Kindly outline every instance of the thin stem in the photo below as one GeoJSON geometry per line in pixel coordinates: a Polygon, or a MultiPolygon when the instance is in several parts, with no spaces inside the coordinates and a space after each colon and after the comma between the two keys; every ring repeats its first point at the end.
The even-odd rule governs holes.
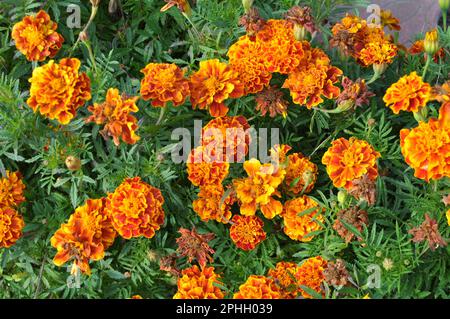
{"type": "Polygon", "coordinates": [[[427,59],[425,67],[423,73],[422,78],[425,82],[425,78],[429,67],[431,62],[432,56],[429,54],[427,54],[427,59]]]}
{"type": "Polygon", "coordinates": [[[92,47],[88,41],[88,40],[84,41],[83,42],[88,50],[89,58],[91,59],[94,69],[96,76],[97,74],[97,69],[95,59],[95,57],[92,50],[92,47]]]}
{"type": "Polygon", "coordinates": [[[160,125],[160,124],[162,121],[164,117],[166,107],[161,107],[161,109],[159,117],[156,123],[156,125],[160,125]]]}
{"type": "Polygon", "coordinates": [[[380,78],[380,74],[376,72],[375,72],[373,76],[366,84],[367,85],[374,83],[374,82],[380,78]]]}
{"type": "Polygon", "coordinates": [[[443,10],[443,28],[444,32],[447,32],[447,11],[445,10],[443,10]]]}
{"type": "Polygon", "coordinates": [[[91,14],[89,20],[81,32],[80,32],[78,37],[74,45],[72,47],[69,56],[71,56],[73,52],[78,45],[81,40],[80,35],[85,34],[86,34],[87,30],[94,19],[96,15],[98,10],[98,6],[92,6],[92,9],[91,14]]]}

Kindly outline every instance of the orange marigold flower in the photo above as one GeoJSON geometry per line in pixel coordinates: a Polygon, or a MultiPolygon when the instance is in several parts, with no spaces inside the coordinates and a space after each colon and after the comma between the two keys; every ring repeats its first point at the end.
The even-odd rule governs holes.
{"type": "Polygon", "coordinates": [[[77,109],[83,105],[87,101],[91,99],[91,93],[90,80],[86,73],[78,73],[81,63],[77,58],[63,58],[59,64],[51,60],[45,65],[35,68],[29,81],[31,83],[30,96],[27,103],[35,113],[39,109],[40,114],[50,119],[55,119],[63,125],[67,124],[75,117],[77,109]]]}
{"type": "Polygon", "coordinates": [[[106,200],[103,198],[99,199],[88,199],[84,205],[76,209],[74,213],[70,216],[68,223],[62,224],[60,228],[51,239],[51,245],[58,250],[53,260],[56,266],[60,266],[73,259],[74,263],[71,273],[75,273],[79,268],[83,273],[90,274],[89,261],[97,261],[104,258],[105,250],[112,245],[116,236],[116,232],[112,226],[110,218],[105,210],[106,204],[106,200]]]}
{"type": "Polygon", "coordinates": [[[400,111],[417,112],[429,102],[431,98],[431,86],[427,83],[423,82],[422,78],[415,71],[403,77],[396,83],[391,86],[387,91],[383,99],[387,106],[390,107],[395,114],[399,114],[400,111]]]}
{"type": "Polygon", "coordinates": [[[205,267],[201,269],[196,265],[193,266],[182,271],[182,277],[178,281],[178,290],[173,299],[224,299],[224,293],[217,285],[221,285],[220,278],[221,277],[214,272],[214,267],[205,267]]]}
{"type": "Polygon", "coordinates": [[[111,218],[113,226],[122,237],[126,239],[143,236],[147,238],[151,238],[155,235],[155,231],[159,230],[164,221],[165,216],[163,208],[164,200],[160,190],[146,183],[141,181],[140,177],[126,178],[119,187],[114,192],[109,194],[107,200],[107,211],[111,218]]]}
{"type": "Polygon", "coordinates": [[[241,162],[248,153],[251,140],[251,137],[247,130],[251,127],[244,116],[238,116],[230,117],[226,116],[212,119],[202,130],[202,138],[201,142],[203,146],[217,156],[221,161],[228,162],[241,162]]]}
{"type": "Polygon", "coordinates": [[[140,111],[139,110],[136,104],[138,97],[128,97],[124,95],[120,96],[118,89],[110,88],[107,92],[105,102],[100,104],[94,103],[94,105],[87,108],[93,115],[86,119],[87,122],[94,122],[98,125],[105,124],[104,128],[100,133],[106,138],[111,135],[115,144],[117,147],[120,143],[120,136],[124,142],[128,144],[135,144],[140,139],[135,132],[138,128],[137,123],[137,119],[129,113],[140,111]]]}
{"type": "Polygon", "coordinates": [[[6,177],[0,179],[0,207],[6,206],[11,207],[15,207],[19,205],[25,201],[25,197],[23,195],[24,189],[25,191],[25,186],[22,180],[22,176],[20,172],[14,172],[6,171],[6,177]]]}
{"type": "Polygon", "coordinates": [[[295,104],[304,105],[309,109],[318,105],[324,101],[323,97],[330,99],[337,98],[340,93],[339,87],[335,86],[343,72],[339,69],[330,65],[330,59],[323,51],[317,48],[306,50],[306,56],[299,67],[295,72],[290,74],[284,83],[283,88],[289,89],[292,99],[295,104]]]}
{"type": "Polygon", "coordinates": [[[129,299],[143,299],[143,297],[139,295],[134,295],[129,299]]]}
{"type": "Polygon", "coordinates": [[[295,194],[304,193],[308,193],[312,190],[317,179],[317,175],[318,169],[317,165],[311,162],[308,158],[304,157],[301,153],[295,153],[288,156],[289,161],[289,165],[286,169],[286,176],[284,182],[288,189],[295,194]]]}
{"type": "Polygon", "coordinates": [[[244,95],[246,95],[259,92],[269,85],[272,78],[272,76],[267,67],[265,62],[264,45],[259,41],[254,41],[248,36],[243,36],[229,48],[228,54],[230,66],[238,75],[238,79],[244,85],[244,95]]]}
{"type": "Polygon", "coordinates": [[[229,170],[229,163],[222,161],[222,158],[215,159],[216,156],[203,146],[199,146],[191,151],[187,160],[187,166],[188,178],[194,186],[216,185],[221,184],[228,174],[229,170]]]}
{"type": "Polygon", "coordinates": [[[286,262],[282,261],[277,263],[275,268],[269,270],[268,275],[269,277],[273,278],[277,286],[280,288],[281,294],[280,299],[295,299],[300,291],[298,281],[295,275],[299,272],[299,267],[296,263],[290,262],[286,262]]]}
{"type": "Polygon", "coordinates": [[[235,203],[235,198],[233,194],[231,194],[224,199],[223,198],[224,194],[225,194],[223,186],[220,184],[211,184],[211,185],[200,186],[200,191],[198,195],[198,199],[194,200],[192,204],[194,211],[199,215],[202,220],[206,222],[210,220],[214,220],[221,223],[228,223],[232,215],[231,210],[231,206],[235,203]]]}
{"type": "Polygon", "coordinates": [[[141,87],[140,92],[144,100],[152,100],[152,106],[157,107],[165,107],[170,102],[175,106],[179,106],[184,103],[190,93],[189,86],[189,82],[184,75],[185,72],[175,64],[159,63],[151,63],[141,70],[145,77],[141,80],[141,87]]]}
{"type": "MultiPolygon", "coordinates": [[[[426,55],[425,50],[424,39],[414,42],[412,45],[408,50],[408,52],[412,55],[414,55],[423,54],[426,61],[427,57],[427,53],[426,55]]],[[[446,55],[445,50],[444,48],[440,48],[433,56],[433,59],[435,63],[439,63],[440,59],[444,59],[446,55]]]]}
{"type": "Polygon", "coordinates": [[[382,27],[386,27],[390,30],[401,31],[400,20],[393,15],[392,11],[388,10],[383,10],[382,8],[380,15],[382,27]]]}
{"type": "Polygon", "coordinates": [[[256,104],[256,110],[261,111],[261,115],[265,116],[267,112],[273,118],[278,115],[282,115],[285,118],[287,115],[287,110],[289,103],[284,99],[283,94],[278,88],[277,86],[269,86],[255,96],[256,104]]]}
{"type": "Polygon", "coordinates": [[[307,196],[303,196],[288,201],[285,203],[282,215],[284,222],[284,233],[292,239],[304,242],[309,242],[315,237],[310,234],[322,229],[321,223],[325,220],[321,214],[322,210],[314,200],[307,196]]]}
{"type": "Polygon", "coordinates": [[[238,292],[234,294],[233,299],[278,299],[282,296],[279,288],[275,283],[274,279],[267,277],[263,276],[251,275],[244,284],[241,285],[238,292]]]}
{"type": "Polygon", "coordinates": [[[329,43],[333,47],[338,47],[342,53],[358,58],[359,53],[365,46],[370,29],[367,24],[367,21],[358,17],[353,15],[347,14],[341,21],[333,26],[332,31],[333,36],[329,43]]]}
{"type": "Polygon", "coordinates": [[[244,86],[239,80],[239,74],[231,68],[228,64],[221,62],[217,59],[216,59],[201,61],[200,64],[200,68],[195,74],[191,75],[189,84],[191,93],[191,103],[194,108],[205,109],[209,108],[210,116],[217,117],[227,115],[228,107],[223,103],[229,98],[240,98],[244,93],[244,86]]]}
{"type": "Polygon", "coordinates": [[[22,20],[14,25],[12,31],[12,38],[14,39],[16,47],[20,52],[26,56],[27,60],[32,61],[43,61],[48,57],[53,58],[60,49],[64,40],[62,36],[56,31],[57,27],[57,23],[53,22],[48,14],[45,11],[41,10],[35,15],[25,16],[22,20]]]}
{"type": "MultiPolygon", "coordinates": [[[[324,280],[324,270],[327,266],[327,262],[321,257],[317,256],[308,259],[301,264],[297,273],[296,272],[296,277],[299,285],[308,287],[314,290],[320,294],[324,295],[324,293],[321,286],[324,280]]],[[[303,297],[308,298],[314,298],[305,291],[300,288],[303,297]]]]}
{"type": "Polygon", "coordinates": [[[415,176],[428,182],[432,179],[437,180],[446,177],[450,177],[450,102],[441,106],[439,119],[430,119],[428,123],[420,122],[418,127],[411,129],[404,129],[400,131],[400,140],[401,150],[407,164],[413,168],[415,172],[415,176]]]}
{"type": "Polygon", "coordinates": [[[394,44],[388,41],[380,41],[376,42],[368,43],[360,52],[359,56],[359,60],[364,66],[381,65],[386,65],[391,64],[396,56],[398,51],[398,47],[394,44]]]}
{"type": "Polygon", "coordinates": [[[181,228],[177,231],[181,234],[181,237],[177,238],[176,242],[178,246],[177,252],[182,256],[188,257],[189,264],[195,259],[203,269],[205,267],[208,261],[212,263],[213,259],[210,254],[214,254],[214,250],[207,243],[216,237],[213,233],[199,234],[194,227],[192,230],[181,228]]]}
{"type": "Polygon", "coordinates": [[[288,159],[287,154],[290,150],[292,150],[291,146],[284,144],[280,144],[282,145],[276,144],[270,151],[271,160],[274,162],[282,165],[286,163],[288,159]]]}
{"type": "Polygon", "coordinates": [[[380,155],[370,144],[365,141],[353,137],[348,140],[343,138],[333,141],[331,146],[324,155],[321,162],[326,166],[327,172],[335,187],[342,187],[347,189],[351,188],[353,181],[362,177],[363,175],[368,174],[369,180],[375,180],[378,175],[378,168],[376,162],[380,155]]]}
{"type": "Polygon", "coordinates": [[[8,248],[15,244],[18,239],[22,236],[22,230],[24,226],[24,222],[22,217],[17,211],[10,207],[0,205],[0,248],[8,248]]]}
{"type": "Polygon", "coordinates": [[[249,177],[242,179],[235,179],[233,183],[237,198],[240,202],[240,211],[243,216],[254,216],[258,207],[267,219],[272,219],[282,213],[282,203],[275,199],[271,196],[279,196],[277,189],[284,179],[285,174],[285,170],[282,169],[271,164],[266,164],[262,165],[257,159],[251,159],[243,164],[245,170],[249,177]]]}
{"type": "Polygon", "coordinates": [[[258,244],[262,242],[266,238],[266,234],[263,228],[264,224],[260,218],[256,216],[246,216],[234,215],[231,221],[232,223],[230,230],[230,236],[233,241],[237,247],[245,251],[249,251],[255,249],[258,244]]]}
{"type": "Polygon", "coordinates": [[[450,102],[450,81],[448,81],[443,84],[444,85],[438,85],[433,88],[432,95],[433,93],[432,99],[442,103],[446,103],[450,102]]]}

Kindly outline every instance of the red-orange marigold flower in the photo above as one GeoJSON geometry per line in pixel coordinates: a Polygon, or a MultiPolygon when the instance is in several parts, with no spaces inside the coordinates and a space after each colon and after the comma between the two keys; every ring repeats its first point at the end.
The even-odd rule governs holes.
{"type": "Polygon", "coordinates": [[[25,185],[22,181],[22,176],[20,172],[14,172],[6,171],[6,178],[0,178],[0,207],[6,206],[11,207],[15,207],[19,205],[25,201],[25,197],[22,195],[25,189],[25,185]]]}
{"type": "Polygon", "coordinates": [[[354,138],[353,136],[350,140],[343,138],[333,141],[331,146],[324,155],[321,162],[326,166],[327,172],[335,187],[342,187],[348,189],[352,186],[352,182],[366,174],[371,180],[375,180],[378,175],[378,170],[376,160],[380,157],[379,153],[375,151],[371,145],[365,141],[354,138]]]}
{"type": "Polygon", "coordinates": [[[207,148],[200,146],[191,151],[187,160],[187,166],[188,178],[194,186],[216,185],[221,184],[228,174],[229,170],[229,163],[223,162],[221,158],[215,159],[213,154],[207,148]]]}
{"type": "Polygon", "coordinates": [[[56,119],[60,123],[64,125],[69,123],[75,116],[78,108],[91,98],[91,93],[90,80],[86,73],[78,73],[81,63],[77,58],[63,58],[59,64],[51,60],[45,65],[35,68],[29,81],[31,83],[30,96],[27,102],[34,112],[39,110],[40,114],[50,119],[56,119]]]}
{"type": "Polygon", "coordinates": [[[359,55],[359,60],[364,66],[381,65],[387,65],[391,64],[396,56],[398,51],[398,47],[394,44],[388,41],[384,40],[385,41],[372,42],[367,44],[361,51],[359,55]]]}
{"type": "Polygon", "coordinates": [[[383,99],[387,106],[390,107],[395,114],[399,114],[400,111],[417,112],[428,103],[431,98],[432,87],[427,83],[423,82],[422,78],[415,71],[410,74],[403,77],[396,83],[391,86],[387,91],[383,99]]]}
{"type": "Polygon", "coordinates": [[[90,199],[86,201],[85,205],[78,207],[70,217],[68,223],[62,224],[60,228],[51,239],[51,245],[58,250],[53,260],[56,266],[60,266],[73,259],[74,263],[73,272],[79,269],[84,273],[90,274],[89,261],[97,261],[104,258],[105,250],[113,244],[116,234],[109,217],[105,210],[105,198],[99,199],[90,199]]]}
{"type": "Polygon", "coordinates": [[[299,270],[299,266],[295,263],[282,261],[277,263],[275,268],[268,271],[268,276],[274,279],[276,285],[280,288],[281,294],[281,299],[295,299],[300,291],[298,281],[296,275],[299,270]]]}
{"type": "Polygon", "coordinates": [[[450,103],[446,103],[441,106],[439,119],[430,119],[428,123],[420,122],[418,127],[411,129],[404,129],[400,131],[400,138],[401,150],[407,164],[411,166],[415,172],[415,176],[428,182],[432,179],[437,180],[444,177],[450,177],[450,103]]]}
{"type": "Polygon", "coordinates": [[[94,114],[85,121],[89,122],[94,122],[98,125],[105,124],[104,128],[100,133],[106,138],[111,135],[116,146],[120,145],[120,137],[125,143],[134,144],[140,139],[135,132],[138,128],[137,123],[137,119],[129,113],[140,111],[139,110],[136,104],[138,97],[126,97],[125,95],[119,96],[119,89],[111,88],[107,92],[105,102],[100,104],[95,103],[87,109],[94,114]]]}
{"type": "Polygon", "coordinates": [[[113,226],[120,235],[126,239],[143,236],[147,238],[151,238],[155,235],[155,231],[159,230],[164,221],[165,216],[163,208],[164,200],[160,190],[146,183],[141,181],[140,177],[126,178],[119,187],[114,192],[109,194],[107,200],[107,211],[111,218],[113,226]]]}
{"type": "Polygon", "coordinates": [[[273,279],[268,277],[263,276],[251,275],[244,284],[241,285],[238,292],[234,294],[233,299],[279,299],[281,295],[280,290],[273,279]]]}
{"type": "MultiPolygon", "coordinates": [[[[321,257],[317,256],[308,259],[301,264],[298,271],[296,275],[299,285],[305,286],[310,288],[314,290],[320,294],[324,295],[324,293],[321,286],[324,280],[324,270],[327,266],[327,262],[321,257]]],[[[300,288],[302,293],[303,297],[308,298],[313,298],[308,293],[300,288]]]]}
{"type": "Polygon", "coordinates": [[[232,223],[230,230],[230,236],[236,246],[243,250],[248,251],[255,249],[258,244],[262,242],[266,238],[266,234],[263,228],[264,224],[260,218],[256,216],[246,216],[234,215],[231,221],[232,223]]]}
{"type": "Polygon", "coordinates": [[[214,220],[221,223],[228,223],[232,215],[231,211],[231,207],[235,201],[235,197],[232,193],[223,200],[224,193],[225,194],[223,186],[220,184],[211,184],[211,185],[200,186],[200,191],[198,195],[198,199],[194,200],[192,204],[194,211],[199,215],[202,220],[206,222],[210,220],[214,220]]]}
{"type": "Polygon", "coordinates": [[[196,265],[193,266],[182,271],[182,277],[178,281],[178,290],[172,299],[224,299],[224,292],[216,285],[221,284],[219,275],[214,272],[214,267],[205,267],[201,269],[196,265]]]}
{"type": "Polygon", "coordinates": [[[294,240],[305,242],[311,241],[314,237],[311,233],[322,229],[321,223],[323,223],[324,219],[321,213],[322,210],[314,200],[307,196],[303,196],[288,201],[285,203],[282,215],[284,222],[284,231],[287,236],[294,240]]]}
{"type": "Polygon", "coordinates": [[[10,207],[0,205],[0,248],[8,248],[15,244],[18,239],[22,236],[22,230],[24,226],[24,222],[22,217],[17,211],[10,207]]]}
{"type": "Polygon", "coordinates": [[[308,193],[312,190],[317,179],[317,175],[318,169],[317,165],[311,162],[308,158],[304,157],[301,153],[294,153],[288,156],[289,162],[288,166],[286,169],[286,176],[284,182],[288,189],[295,194],[304,193],[308,193]]]}
{"type": "Polygon", "coordinates": [[[27,60],[32,61],[43,61],[48,57],[53,58],[60,49],[64,40],[62,36],[56,31],[57,27],[57,23],[53,22],[48,14],[45,11],[41,10],[35,15],[25,16],[22,20],[14,25],[12,31],[11,35],[15,42],[16,47],[20,52],[26,56],[27,60]]]}
{"type": "Polygon", "coordinates": [[[195,74],[191,75],[189,84],[191,93],[191,103],[194,108],[198,107],[200,109],[209,109],[211,116],[216,117],[227,115],[228,107],[223,103],[229,98],[240,98],[244,93],[244,87],[239,80],[239,74],[231,68],[228,64],[221,62],[217,59],[216,59],[201,61],[200,64],[200,68],[195,74]]]}
{"type": "Polygon", "coordinates": [[[258,207],[266,218],[271,219],[282,213],[282,204],[271,196],[278,196],[277,188],[283,181],[286,171],[269,163],[262,165],[257,159],[252,159],[243,163],[244,169],[248,173],[248,178],[239,179],[235,179],[233,183],[237,198],[240,202],[240,211],[243,216],[254,216],[258,207]]]}
{"type": "Polygon", "coordinates": [[[145,77],[141,80],[141,87],[140,92],[144,100],[152,100],[152,106],[157,107],[165,107],[170,101],[175,107],[183,104],[190,93],[189,86],[189,82],[184,75],[185,72],[175,64],[159,63],[151,63],[141,70],[145,77]]]}

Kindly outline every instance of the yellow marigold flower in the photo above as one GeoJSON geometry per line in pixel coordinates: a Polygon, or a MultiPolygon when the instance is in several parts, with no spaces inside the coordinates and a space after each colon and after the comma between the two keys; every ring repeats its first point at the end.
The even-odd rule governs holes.
{"type": "Polygon", "coordinates": [[[244,86],[244,95],[256,93],[261,91],[269,85],[272,75],[268,70],[265,61],[265,54],[263,45],[258,41],[253,41],[247,36],[243,36],[229,48],[228,55],[231,68],[238,73],[238,77],[240,81],[244,86]]]}
{"type": "Polygon", "coordinates": [[[27,60],[32,61],[43,61],[48,57],[53,58],[60,49],[64,40],[62,36],[56,31],[57,27],[57,23],[53,22],[45,11],[41,10],[35,15],[25,16],[22,21],[16,23],[13,27],[11,35],[15,42],[16,47],[20,52],[26,56],[27,60]]]}
{"type": "Polygon", "coordinates": [[[282,203],[275,199],[271,196],[279,196],[277,189],[282,182],[285,176],[285,170],[282,169],[271,164],[266,164],[262,165],[257,159],[251,159],[243,164],[245,170],[249,177],[242,179],[235,179],[233,182],[237,197],[240,202],[240,211],[243,216],[254,216],[258,207],[267,219],[272,219],[282,213],[282,203]]]}
{"type": "Polygon", "coordinates": [[[244,87],[239,80],[239,74],[231,68],[228,64],[221,62],[217,59],[216,59],[201,61],[200,64],[200,68],[195,74],[191,75],[189,84],[191,93],[191,103],[194,108],[198,107],[200,109],[209,109],[211,116],[216,117],[227,115],[228,107],[223,103],[229,98],[240,98],[244,93],[244,87]]]}
{"type": "Polygon", "coordinates": [[[22,181],[22,176],[20,172],[14,172],[6,171],[6,178],[0,178],[0,207],[6,206],[11,207],[15,207],[19,205],[25,201],[25,197],[22,195],[25,189],[25,185],[22,181]]]}
{"type": "Polygon", "coordinates": [[[223,299],[224,295],[223,291],[217,287],[217,284],[221,284],[219,275],[214,272],[214,267],[205,267],[201,269],[196,265],[193,266],[182,271],[182,277],[178,281],[178,290],[172,299],[223,299]]]}
{"type": "Polygon", "coordinates": [[[151,63],[141,70],[145,77],[141,80],[141,87],[140,92],[144,100],[152,100],[152,106],[157,107],[165,107],[170,102],[175,106],[179,106],[184,103],[190,93],[189,86],[189,82],[184,75],[185,72],[175,64],[159,63],[151,63]]]}
{"type": "Polygon", "coordinates": [[[242,116],[237,116],[231,117],[225,116],[212,119],[202,130],[202,145],[209,150],[213,150],[219,159],[225,162],[241,162],[248,153],[251,140],[251,137],[247,130],[250,128],[246,118],[242,116]]]}
{"type": "Polygon", "coordinates": [[[231,211],[231,207],[235,201],[235,197],[231,194],[224,200],[222,199],[225,192],[223,186],[220,184],[211,184],[211,185],[200,186],[200,191],[198,195],[198,199],[194,200],[192,204],[194,210],[200,217],[203,221],[207,222],[211,219],[224,224],[228,223],[232,215],[231,211]]]}
{"type": "Polygon", "coordinates": [[[222,161],[222,158],[215,159],[216,156],[203,146],[199,146],[191,151],[187,160],[187,166],[188,178],[194,186],[216,185],[221,184],[228,174],[229,170],[229,163],[222,161]]]}
{"type": "Polygon", "coordinates": [[[304,193],[308,193],[312,190],[317,179],[317,175],[318,169],[317,165],[311,162],[308,158],[304,157],[301,153],[295,153],[288,156],[289,161],[289,165],[286,169],[286,176],[284,182],[288,189],[295,194],[304,193]]]}
{"type": "Polygon", "coordinates": [[[400,140],[401,150],[407,164],[411,166],[415,172],[415,176],[428,182],[432,179],[437,180],[446,176],[450,178],[450,103],[446,103],[441,106],[439,119],[430,119],[428,123],[420,122],[418,127],[411,129],[404,129],[400,131],[400,140]]]}
{"type": "MultiPolygon", "coordinates": [[[[307,259],[301,264],[297,273],[296,272],[296,277],[299,285],[308,287],[314,290],[320,294],[324,295],[324,292],[322,290],[321,285],[324,280],[324,274],[323,272],[327,265],[327,263],[322,257],[318,256],[307,259]]],[[[313,298],[308,293],[300,288],[302,294],[304,298],[313,298]]]]}
{"type": "Polygon", "coordinates": [[[22,230],[24,226],[24,222],[22,217],[17,211],[10,207],[0,205],[0,248],[8,248],[15,244],[18,239],[22,236],[22,230]]]}
{"type": "Polygon", "coordinates": [[[55,119],[63,125],[67,124],[75,117],[77,109],[82,106],[85,102],[91,98],[90,78],[84,73],[78,74],[81,63],[77,58],[66,58],[61,60],[59,64],[51,60],[45,65],[34,69],[32,77],[29,81],[31,83],[30,96],[26,103],[36,112],[39,108],[39,112],[44,116],[50,119],[55,119]]]}
{"type": "Polygon", "coordinates": [[[380,41],[378,42],[370,43],[365,46],[361,51],[359,55],[359,60],[364,66],[381,65],[387,65],[392,63],[397,54],[398,50],[397,45],[393,44],[388,41],[380,41]]]}
{"type": "Polygon", "coordinates": [[[70,260],[74,261],[72,272],[75,273],[79,268],[83,273],[90,274],[89,261],[97,261],[104,258],[105,250],[113,244],[116,234],[109,217],[105,210],[105,198],[99,199],[90,199],[86,201],[85,205],[78,207],[70,217],[68,223],[62,224],[51,239],[51,245],[58,250],[53,260],[56,266],[61,266],[70,260]]]}
{"type": "Polygon", "coordinates": [[[263,276],[251,275],[244,284],[241,285],[238,292],[234,294],[233,299],[280,299],[281,295],[280,290],[273,279],[263,276]]]}
{"type": "Polygon", "coordinates": [[[299,266],[295,263],[282,261],[277,263],[275,269],[270,269],[268,273],[268,277],[273,278],[275,282],[280,289],[281,294],[280,299],[295,299],[300,292],[298,281],[296,277],[299,270],[299,266]]]}
{"type": "Polygon", "coordinates": [[[120,136],[124,142],[128,144],[135,144],[140,139],[135,132],[138,128],[137,123],[137,119],[129,113],[140,111],[139,110],[136,104],[138,97],[126,97],[125,95],[119,96],[119,89],[111,88],[107,91],[105,103],[100,104],[94,103],[94,105],[87,108],[93,115],[86,119],[87,122],[94,122],[98,125],[105,124],[104,128],[100,133],[106,138],[111,135],[115,144],[117,147],[120,143],[120,136]]]}
{"type": "Polygon", "coordinates": [[[111,218],[112,224],[116,230],[123,238],[128,239],[143,236],[147,238],[152,238],[163,223],[165,216],[163,208],[164,200],[160,190],[146,183],[141,181],[140,177],[126,178],[119,187],[114,192],[109,194],[107,200],[107,206],[106,210],[111,218]]]}
{"type": "Polygon", "coordinates": [[[233,241],[237,247],[245,251],[249,251],[255,249],[258,244],[262,242],[266,238],[266,234],[263,228],[264,224],[260,218],[256,216],[246,216],[234,215],[231,221],[232,223],[230,230],[230,236],[233,241]]]}
{"type": "Polygon", "coordinates": [[[352,186],[352,182],[367,174],[370,180],[375,180],[378,175],[378,170],[376,161],[380,157],[379,153],[375,151],[371,145],[365,141],[354,138],[353,136],[350,140],[343,138],[333,141],[331,146],[324,155],[321,162],[326,166],[327,172],[335,187],[348,189],[352,186]]]}
{"type": "Polygon", "coordinates": [[[282,215],[284,222],[284,231],[287,236],[294,240],[305,242],[311,241],[314,237],[310,235],[310,234],[323,228],[320,223],[324,223],[324,219],[321,213],[322,210],[314,200],[307,196],[304,196],[287,201],[285,204],[282,215]],[[314,210],[306,214],[305,212],[310,210],[314,210]]]}
{"type": "Polygon", "coordinates": [[[380,15],[382,27],[386,27],[390,30],[401,31],[400,20],[394,16],[391,10],[383,10],[382,8],[380,15]]]}
{"type": "Polygon", "coordinates": [[[305,53],[305,57],[301,64],[295,72],[290,74],[284,83],[283,88],[289,89],[292,99],[295,104],[304,105],[309,109],[318,105],[324,101],[323,97],[330,99],[336,98],[340,95],[340,91],[339,87],[335,86],[343,72],[339,69],[331,66],[329,57],[321,50],[317,48],[310,49],[305,53]]]}
{"type": "Polygon", "coordinates": [[[423,82],[422,78],[414,71],[409,75],[404,76],[396,83],[391,86],[387,91],[383,99],[387,106],[390,107],[395,114],[399,114],[400,111],[417,112],[428,103],[431,98],[432,87],[427,83],[423,82]]]}

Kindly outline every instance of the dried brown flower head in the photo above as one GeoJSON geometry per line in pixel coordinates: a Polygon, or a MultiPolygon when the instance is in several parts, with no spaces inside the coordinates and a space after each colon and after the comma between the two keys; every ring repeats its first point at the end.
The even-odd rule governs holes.
{"type": "Polygon", "coordinates": [[[261,30],[263,29],[266,23],[266,22],[260,15],[258,10],[254,7],[252,7],[249,11],[249,12],[245,14],[241,17],[239,21],[239,25],[243,26],[246,30],[248,36],[253,37],[261,30]]]}
{"type": "Polygon", "coordinates": [[[289,21],[296,25],[303,27],[310,33],[314,33],[317,29],[315,25],[314,19],[312,15],[311,8],[306,6],[305,7],[295,6],[294,5],[285,15],[285,20],[289,21]]]}
{"type": "MultiPolygon", "coordinates": [[[[356,206],[348,209],[341,210],[337,215],[337,218],[334,223],[333,227],[342,238],[348,243],[354,239],[355,235],[351,231],[346,228],[343,222],[347,223],[347,224],[351,225],[361,232],[363,229],[363,225],[368,225],[369,221],[368,220],[368,216],[366,211],[360,209],[360,208],[356,206]]],[[[358,240],[362,240],[360,237],[358,240]]]]}
{"type": "Polygon", "coordinates": [[[272,118],[278,115],[283,115],[281,116],[286,117],[287,113],[288,102],[283,98],[283,93],[275,86],[271,86],[266,88],[262,91],[256,95],[256,110],[261,112],[262,115],[265,116],[267,112],[272,118]]]}
{"type": "Polygon", "coordinates": [[[440,247],[444,247],[448,245],[442,237],[439,231],[437,221],[430,218],[429,214],[425,214],[425,221],[418,227],[412,229],[408,231],[413,237],[413,242],[421,242],[428,241],[429,247],[433,251],[440,247]]]}
{"type": "Polygon", "coordinates": [[[212,262],[213,260],[210,254],[214,254],[214,250],[209,247],[208,242],[212,240],[215,236],[213,233],[199,234],[194,227],[192,230],[190,230],[183,228],[178,229],[181,236],[176,239],[178,246],[177,252],[182,256],[188,257],[188,261],[191,262],[195,259],[199,264],[202,268],[206,265],[208,261],[212,262]]]}
{"type": "Polygon", "coordinates": [[[160,259],[160,270],[168,272],[172,274],[177,277],[181,275],[181,271],[178,268],[176,264],[177,259],[177,255],[175,254],[172,254],[165,256],[160,259]]]}
{"type": "Polygon", "coordinates": [[[323,272],[325,279],[327,283],[336,287],[337,286],[343,286],[347,285],[349,277],[350,277],[345,265],[344,261],[340,259],[338,259],[334,262],[328,262],[327,266],[323,272]]]}
{"type": "Polygon", "coordinates": [[[370,205],[374,205],[376,201],[376,188],[375,181],[370,179],[368,175],[366,174],[360,178],[353,181],[348,193],[354,197],[358,200],[362,200],[366,201],[370,205]]]}
{"type": "Polygon", "coordinates": [[[363,79],[358,79],[354,81],[344,76],[342,82],[343,89],[341,93],[337,99],[337,103],[340,108],[344,107],[347,109],[355,109],[364,105],[368,105],[371,97],[375,96],[375,93],[371,92],[363,79]]]}

